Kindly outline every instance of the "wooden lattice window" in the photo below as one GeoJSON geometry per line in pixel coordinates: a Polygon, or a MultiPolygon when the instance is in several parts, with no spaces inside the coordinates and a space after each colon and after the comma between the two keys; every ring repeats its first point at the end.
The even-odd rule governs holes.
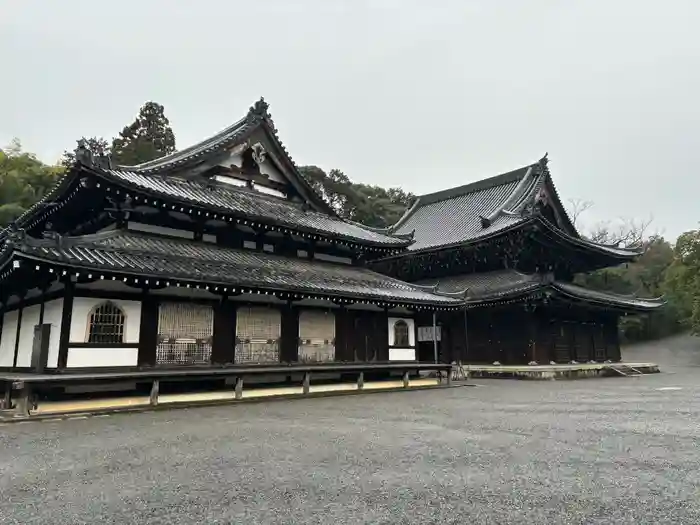
{"type": "Polygon", "coordinates": [[[394,323],[394,346],[399,347],[410,347],[409,334],[409,327],[407,323],[403,320],[399,320],[394,323]]]}
{"type": "Polygon", "coordinates": [[[92,311],[89,318],[89,322],[88,343],[109,344],[116,344],[123,343],[125,323],[125,315],[122,309],[114,303],[107,301],[96,306],[92,311]]]}

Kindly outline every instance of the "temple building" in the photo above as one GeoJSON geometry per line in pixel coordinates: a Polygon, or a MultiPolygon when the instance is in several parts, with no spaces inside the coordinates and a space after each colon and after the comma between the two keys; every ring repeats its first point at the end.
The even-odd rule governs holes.
{"type": "Polygon", "coordinates": [[[43,198],[0,233],[0,370],[45,373],[97,373],[110,370],[179,369],[347,363],[465,362],[538,363],[621,359],[616,326],[620,314],[652,311],[663,302],[594,292],[571,283],[575,274],[632,261],[640,252],[592,243],[579,236],[562,206],[544,160],[490,179],[420,197],[396,225],[380,231],[341,218],[304,178],[280,140],[266,102],[261,99],[237,122],[212,137],[183,150],[136,166],[120,166],[79,146],[75,163],[43,198]]]}
{"type": "Polygon", "coordinates": [[[139,369],[150,367],[196,367],[310,363],[416,361],[415,314],[459,309],[463,300],[372,271],[367,262],[405,251],[413,241],[411,233],[381,233],[340,218],[303,178],[279,138],[266,103],[261,99],[238,122],[203,142],[164,157],[135,166],[114,166],[108,157],[95,157],[83,145],[77,149],[76,162],[45,197],[0,234],[0,368],[6,371],[63,372],[139,369]]]}
{"type": "Polygon", "coordinates": [[[621,360],[617,322],[621,315],[650,312],[662,306],[663,300],[620,296],[584,288],[573,283],[576,274],[630,262],[640,255],[642,251],[593,243],[580,235],[565,211],[552,180],[546,156],[538,162],[488,179],[419,197],[403,217],[393,227],[376,231],[385,235],[412,236],[414,241],[405,249],[372,262],[371,266],[382,273],[423,286],[425,291],[464,300],[463,308],[458,312],[439,312],[439,324],[434,335],[430,315],[420,314],[417,319],[419,359],[429,359],[433,352],[433,338],[440,338],[440,359],[450,362],[518,364],[535,363],[539,364],[621,360]]]}

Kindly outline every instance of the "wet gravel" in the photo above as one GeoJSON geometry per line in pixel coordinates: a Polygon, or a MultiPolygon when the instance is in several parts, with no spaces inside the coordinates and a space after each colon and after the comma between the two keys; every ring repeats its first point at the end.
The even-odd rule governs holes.
{"type": "Polygon", "coordinates": [[[683,338],[662,344],[645,346],[627,354],[627,358],[672,357],[665,373],[647,377],[553,382],[479,380],[479,387],[168,411],[0,426],[0,524],[137,523],[141,524],[298,523],[509,523],[620,524],[700,523],[700,366],[700,342],[683,338]]]}

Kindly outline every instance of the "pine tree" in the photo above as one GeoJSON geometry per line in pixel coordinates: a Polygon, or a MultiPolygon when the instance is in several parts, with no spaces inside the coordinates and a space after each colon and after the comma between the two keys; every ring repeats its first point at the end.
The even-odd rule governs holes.
{"type": "Polygon", "coordinates": [[[175,136],[167,118],[164,114],[164,107],[154,102],[147,102],[141,108],[135,121],[120,132],[119,136],[112,141],[112,160],[116,164],[129,166],[149,161],[163,156],[175,151],[175,136]]]}

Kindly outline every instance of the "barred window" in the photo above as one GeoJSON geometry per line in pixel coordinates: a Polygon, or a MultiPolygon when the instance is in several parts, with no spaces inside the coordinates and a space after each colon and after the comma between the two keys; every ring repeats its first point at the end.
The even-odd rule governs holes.
{"type": "Polygon", "coordinates": [[[410,346],[409,337],[409,328],[407,323],[402,320],[397,320],[394,325],[394,346],[399,347],[406,347],[410,346]]]}
{"type": "Polygon", "coordinates": [[[125,320],[125,316],[123,310],[114,303],[108,301],[98,305],[92,310],[89,320],[89,326],[88,343],[95,343],[110,344],[123,343],[125,320]]]}

